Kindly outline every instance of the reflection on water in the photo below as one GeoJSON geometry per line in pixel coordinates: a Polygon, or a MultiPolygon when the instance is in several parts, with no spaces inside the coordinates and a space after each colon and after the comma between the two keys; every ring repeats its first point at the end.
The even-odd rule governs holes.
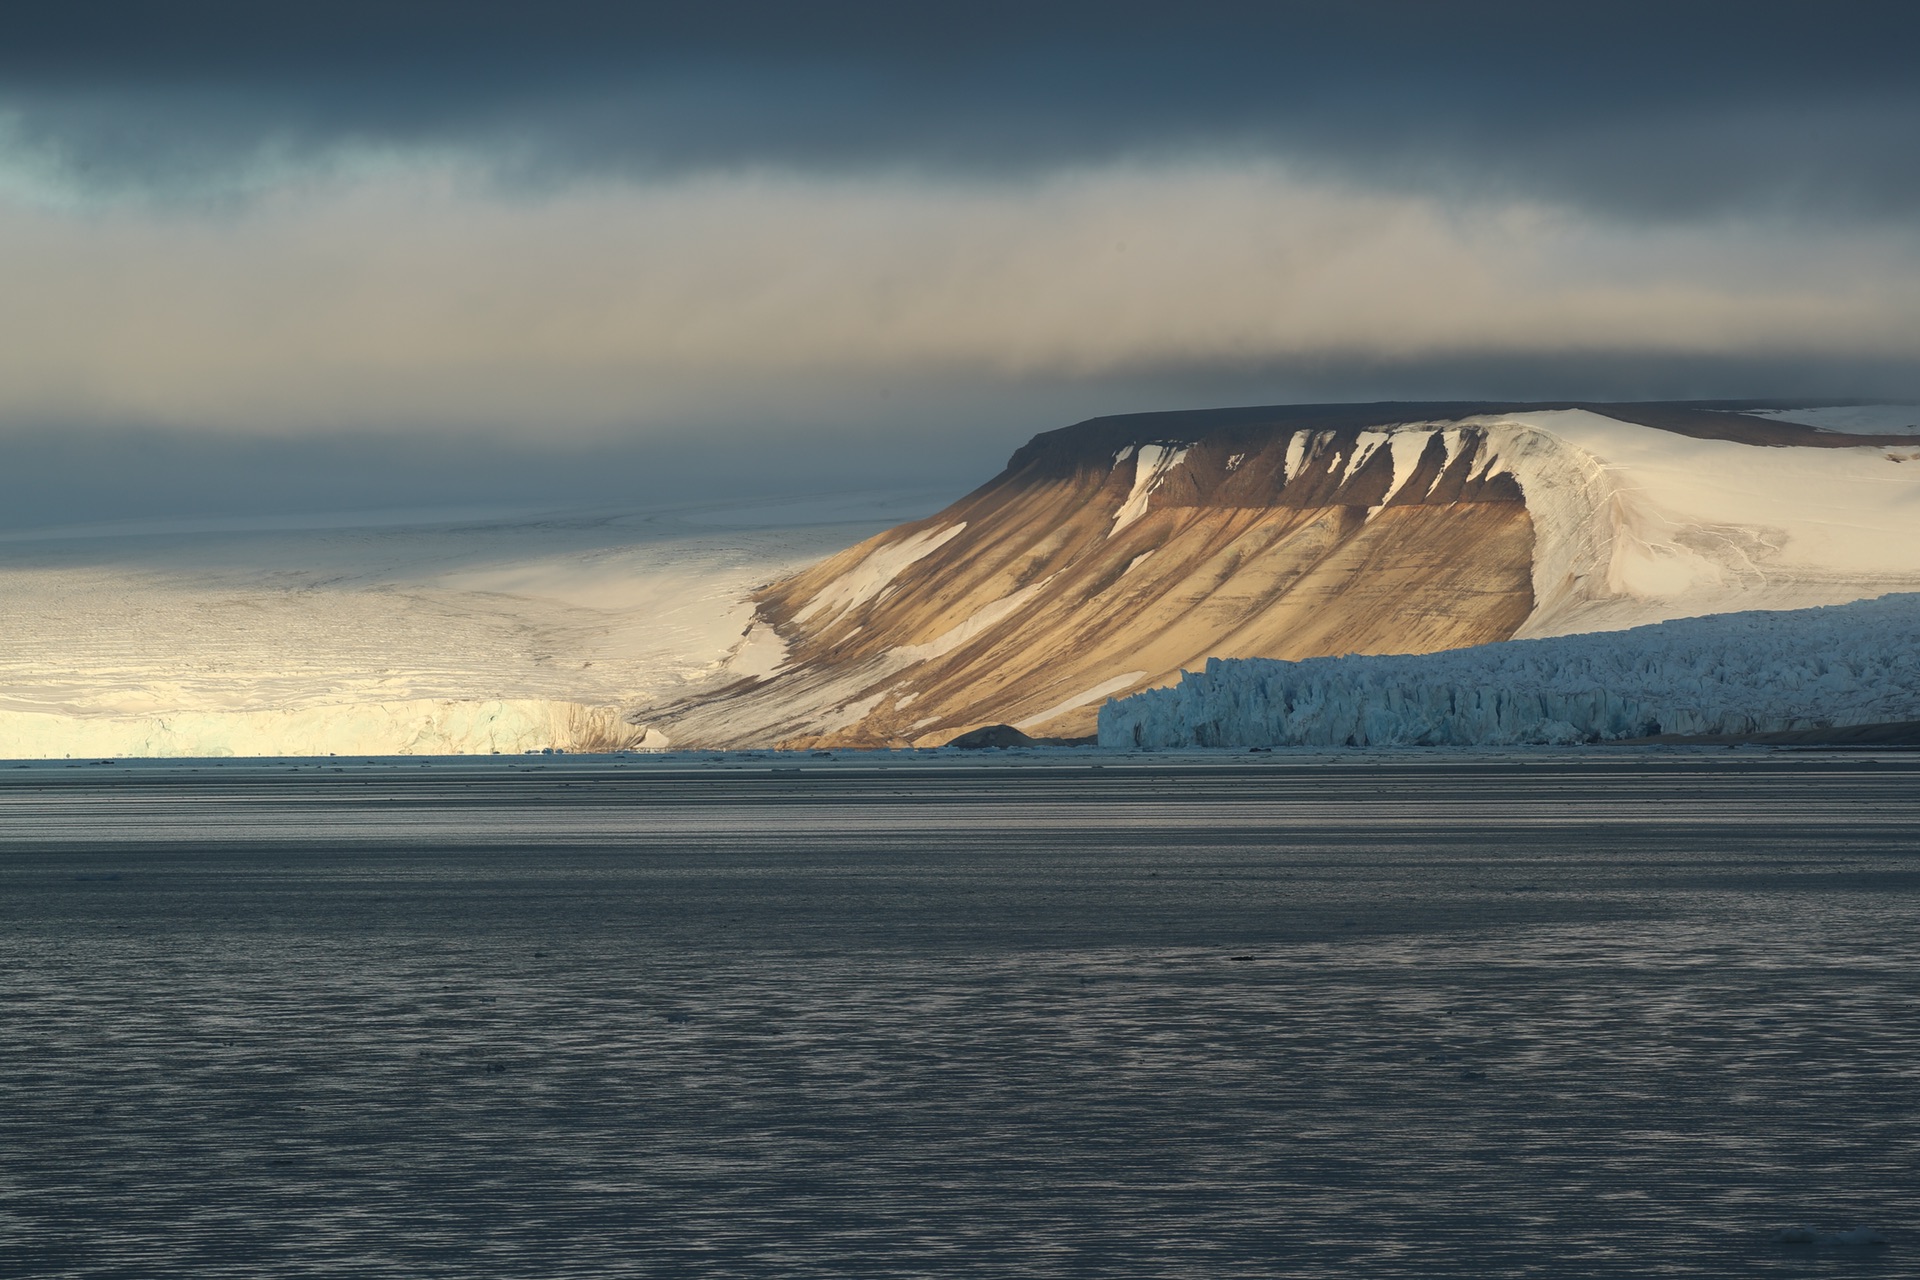
{"type": "Polygon", "coordinates": [[[1896,1275],[1910,1266],[1920,1199],[1920,760],[1779,755],[1145,760],[1069,753],[979,764],[755,759],[37,768],[0,775],[0,1274],[86,1276],[1098,1275],[1141,1276],[1896,1275]],[[1864,1225],[1890,1245],[1848,1244],[1832,1233],[1864,1225]]]}

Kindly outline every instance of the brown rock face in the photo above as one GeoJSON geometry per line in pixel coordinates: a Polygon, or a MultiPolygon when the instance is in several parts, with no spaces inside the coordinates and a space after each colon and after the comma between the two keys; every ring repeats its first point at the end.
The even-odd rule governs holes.
{"type": "MultiPolygon", "coordinates": [[[[1006,723],[1035,736],[1084,736],[1106,698],[1170,683],[1211,656],[1299,658],[1347,653],[1425,652],[1508,639],[1532,611],[1533,526],[1517,483],[1493,469],[1485,431],[1472,425],[1383,431],[1395,423],[1446,423],[1474,415],[1555,406],[1388,404],[1158,414],[1102,419],[1039,436],[1014,455],[1004,473],[935,516],[874,537],[759,593],[758,618],[787,642],[787,661],[778,672],[651,718],[676,744],[688,746],[932,746],[985,724],[1006,723]]],[[[1605,412],[1675,432],[1768,444],[1806,444],[1798,428],[1694,406],[1609,406],[1605,412]]]]}

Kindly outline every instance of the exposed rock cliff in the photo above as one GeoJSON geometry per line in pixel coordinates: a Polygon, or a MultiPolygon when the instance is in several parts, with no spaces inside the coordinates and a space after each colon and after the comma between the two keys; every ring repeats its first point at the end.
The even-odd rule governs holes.
{"type": "Polygon", "coordinates": [[[1087,735],[1107,697],[1170,683],[1211,657],[1301,658],[1344,653],[1421,653],[1528,635],[1604,629],[1719,609],[1826,603],[1920,583],[1920,563],[1899,519],[1836,548],[1798,527],[1792,512],[1760,520],[1739,503],[1759,473],[1786,496],[1809,467],[1819,480],[1810,502],[1848,501],[1849,485],[1901,482],[1920,499],[1920,443],[1908,436],[1846,437],[1730,411],[1745,406],[1388,404],[1273,408],[1101,418],[1034,438],[992,481],[931,518],[898,527],[764,589],[737,664],[744,678],[716,697],[647,717],[678,745],[936,745],[983,724],[1008,723],[1037,736],[1087,735]],[[1711,474],[1691,489],[1670,474],[1732,469],[1724,494],[1711,474]],[[1855,544],[1891,537],[1901,544],[1878,558],[1855,544]]]}

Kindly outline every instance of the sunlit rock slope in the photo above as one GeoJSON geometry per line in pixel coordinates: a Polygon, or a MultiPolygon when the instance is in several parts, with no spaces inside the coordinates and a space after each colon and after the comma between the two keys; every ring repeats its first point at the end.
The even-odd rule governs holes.
{"type": "Polygon", "coordinates": [[[1035,437],[994,480],[934,516],[890,530],[758,592],[756,619],[733,660],[742,678],[723,692],[646,715],[676,745],[935,745],[982,724],[1006,722],[1039,736],[1089,735],[1106,698],[1171,683],[1212,657],[1302,658],[1348,653],[1423,653],[1513,638],[1616,629],[1693,614],[1831,604],[1920,586],[1920,442],[1907,428],[1852,435],[1787,419],[1796,406],[1748,404],[1520,405],[1391,403],[1147,414],[1098,419],[1035,437]]]}

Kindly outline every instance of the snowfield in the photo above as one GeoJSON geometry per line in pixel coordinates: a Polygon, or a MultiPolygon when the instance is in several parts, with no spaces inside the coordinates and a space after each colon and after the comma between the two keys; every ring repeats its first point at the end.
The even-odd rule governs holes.
{"type": "Polygon", "coordinates": [[[1462,424],[1484,427],[1493,451],[1485,474],[1511,474],[1523,492],[1535,534],[1532,572],[1535,606],[1517,639],[1621,629],[1669,619],[1756,609],[1797,609],[1920,589],[1920,447],[1772,448],[1680,436],[1578,409],[1503,415],[1398,427],[1395,433],[1457,430],[1462,424]]]}
{"type": "Polygon", "coordinates": [[[1899,594],[1845,605],[1683,619],[1614,632],[1506,642],[1418,656],[1352,656],[1291,661],[1211,659],[1203,672],[1185,672],[1179,684],[1108,702],[1099,713],[1098,737],[1102,748],[1567,744],[1668,734],[1734,734],[1920,720],[1920,594],[1899,594]]]}
{"type": "Polygon", "coordinates": [[[660,747],[664,740],[627,719],[636,709],[687,696],[780,662],[781,644],[762,627],[750,636],[750,590],[883,529],[938,508],[942,494],[903,493],[646,510],[364,517],[203,525],[38,530],[0,534],[0,757],[455,754],[660,747]]]}
{"type": "Polygon", "coordinates": [[[512,754],[550,749],[609,752],[665,747],[665,738],[624,721],[618,707],[595,707],[555,700],[419,701],[322,705],[290,710],[194,711],[136,716],[68,716],[0,710],[0,739],[9,758],[299,756],[325,754],[358,756],[512,754]]]}
{"type": "Polygon", "coordinates": [[[1867,404],[1780,410],[1746,410],[1751,416],[1801,424],[1836,432],[1871,434],[1920,434],[1920,405],[1906,404],[1867,404]]]}

